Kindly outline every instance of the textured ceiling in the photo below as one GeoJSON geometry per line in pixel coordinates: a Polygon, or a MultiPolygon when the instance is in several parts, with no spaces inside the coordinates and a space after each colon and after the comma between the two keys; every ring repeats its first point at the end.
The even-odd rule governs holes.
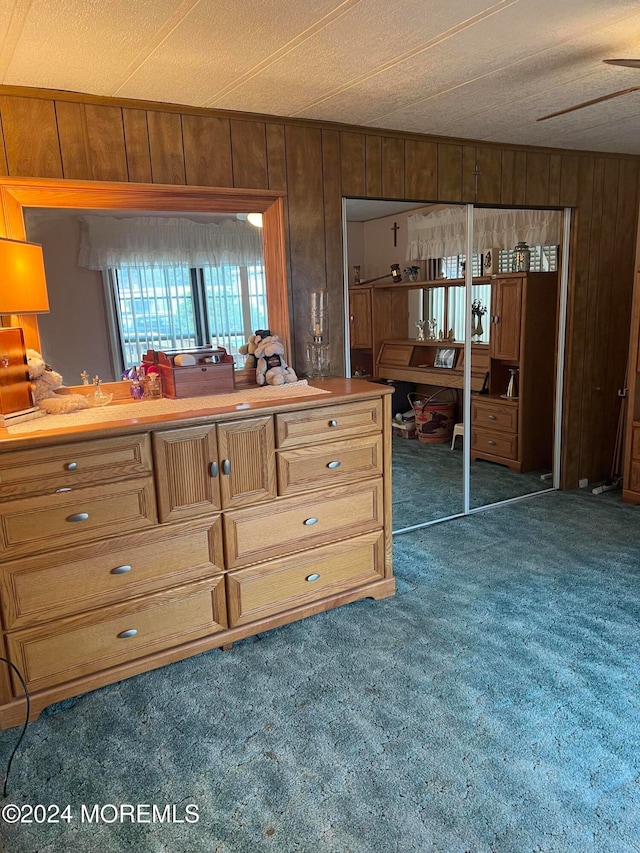
{"type": "Polygon", "coordinates": [[[636,0],[373,0],[107,0],[4,0],[0,5],[0,82],[9,85],[41,87],[111,96],[314,119],[500,142],[640,154],[640,91],[541,122],[539,117],[613,92],[640,85],[640,70],[604,65],[603,58],[640,58],[640,2],[636,0]]]}

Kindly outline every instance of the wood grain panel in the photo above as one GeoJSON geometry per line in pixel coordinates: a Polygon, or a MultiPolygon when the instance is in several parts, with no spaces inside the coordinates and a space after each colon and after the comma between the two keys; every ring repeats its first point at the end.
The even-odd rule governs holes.
{"type": "Polygon", "coordinates": [[[13,177],[20,176],[35,176],[53,178],[62,178],[63,174],[55,109],[53,101],[30,98],[0,96],[0,110],[2,117],[6,156],[8,165],[8,174],[13,177]]]}
{"type": "Polygon", "coordinates": [[[365,191],[368,197],[380,197],[382,194],[382,141],[381,137],[372,135],[367,135],[365,141],[365,163],[366,185],[365,191]]]}
{"type": "Polygon", "coordinates": [[[560,206],[560,185],[562,170],[562,159],[561,155],[550,155],[549,185],[549,205],[556,206],[560,206]]]}
{"type": "Polygon", "coordinates": [[[86,104],[85,109],[85,123],[87,142],[87,153],[89,160],[92,179],[108,181],[128,181],[128,174],[122,113],[121,108],[102,105],[86,104]]]}
{"type": "Polygon", "coordinates": [[[283,124],[266,124],[266,133],[267,159],[269,189],[281,190],[286,191],[287,185],[285,139],[283,124]]]}
{"type": "Polygon", "coordinates": [[[502,168],[501,203],[505,205],[509,205],[513,203],[514,187],[515,151],[511,149],[506,149],[501,152],[502,168]]]}
{"type": "Polygon", "coordinates": [[[56,103],[56,110],[60,147],[63,167],[64,177],[70,179],[86,180],[92,178],[87,142],[85,111],[85,104],[69,103],[62,101],[56,103]]]}
{"type": "Polygon", "coordinates": [[[411,139],[405,141],[405,152],[406,174],[405,178],[407,198],[429,201],[438,199],[437,173],[438,159],[438,147],[436,143],[411,139]]]}
{"type": "Polygon", "coordinates": [[[550,156],[545,153],[528,152],[526,163],[526,204],[532,206],[545,206],[549,204],[550,160],[550,156]]]}
{"type": "Polygon", "coordinates": [[[573,155],[561,154],[560,198],[559,201],[562,206],[575,207],[578,203],[578,191],[579,169],[580,158],[573,155]]]}
{"type": "Polygon", "coordinates": [[[5,140],[5,136],[2,123],[2,117],[0,113],[0,138],[1,142],[0,147],[0,176],[8,176],[8,167],[6,153],[5,140]]]}
{"type": "MultiPolygon", "coordinates": [[[[322,141],[324,212],[326,286],[328,291],[329,304],[333,306],[341,306],[343,302],[343,252],[341,236],[342,232],[342,211],[339,160],[339,132],[331,130],[322,130],[322,141]]],[[[343,325],[341,324],[330,336],[330,358],[334,370],[342,371],[344,367],[344,355],[343,351],[344,339],[343,325]]]]}
{"type": "Polygon", "coordinates": [[[289,215],[289,236],[296,358],[294,365],[303,365],[305,361],[304,344],[308,336],[309,292],[326,286],[325,251],[322,139],[320,130],[306,127],[288,126],[286,132],[289,215]]]}
{"type": "Polygon", "coordinates": [[[233,181],[231,155],[230,124],[228,120],[216,117],[184,114],[182,118],[182,124],[185,164],[186,184],[191,185],[232,187],[233,181]]]}
{"type": "Polygon", "coordinates": [[[365,144],[365,135],[361,133],[345,132],[340,133],[340,154],[342,195],[347,196],[366,196],[365,144]]]}
{"type": "Polygon", "coordinates": [[[152,179],[151,172],[151,163],[147,114],[144,110],[124,108],[123,113],[123,122],[128,173],[128,180],[133,182],[150,183],[152,179]]]}
{"type": "Polygon", "coordinates": [[[472,203],[475,201],[476,189],[476,148],[473,146],[463,146],[463,153],[462,180],[462,201],[466,203],[472,203]]]}
{"type": "Polygon", "coordinates": [[[182,185],[186,182],[181,120],[180,115],[158,111],[147,111],[150,149],[152,182],[157,183],[182,185]]]}
{"type": "Polygon", "coordinates": [[[514,156],[513,181],[512,204],[517,205],[524,205],[526,202],[526,181],[527,159],[527,152],[521,151],[516,151],[514,156]]]}
{"type": "Polygon", "coordinates": [[[382,138],[382,192],[384,198],[405,198],[405,192],[404,139],[394,138],[382,138]]]}
{"type": "Polygon", "coordinates": [[[265,126],[264,122],[231,120],[231,144],[234,186],[255,189],[268,189],[267,160],[265,126]]]}
{"type": "Polygon", "coordinates": [[[502,172],[502,152],[496,148],[477,147],[476,151],[477,167],[479,172],[477,186],[476,199],[477,203],[494,204],[500,204],[501,196],[502,172]]]}
{"type": "Polygon", "coordinates": [[[438,143],[438,201],[460,202],[462,198],[462,146],[444,143],[438,143]]]}

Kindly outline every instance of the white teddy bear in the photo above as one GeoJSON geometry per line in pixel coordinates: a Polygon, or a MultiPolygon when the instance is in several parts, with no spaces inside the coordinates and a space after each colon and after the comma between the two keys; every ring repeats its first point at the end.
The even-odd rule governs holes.
{"type": "Polygon", "coordinates": [[[89,407],[89,400],[82,394],[71,394],[57,395],[54,390],[62,386],[62,376],[46,364],[40,353],[32,349],[26,349],[29,376],[32,381],[32,388],[34,396],[34,403],[47,412],[53,414],[73,412],[89,407]]]}
{"type": "Polygon", "coordinates": [[[286,362],[282,357],[284,353],[284,346],[280,341],[277,335],[272,335],[264,338],[259,342],[254,354],[257,359],[256,376],[256,383],[261,386],[265,384],[280,385],[297,381],[297,376],[292,367],[288,366],[286,362]]]}

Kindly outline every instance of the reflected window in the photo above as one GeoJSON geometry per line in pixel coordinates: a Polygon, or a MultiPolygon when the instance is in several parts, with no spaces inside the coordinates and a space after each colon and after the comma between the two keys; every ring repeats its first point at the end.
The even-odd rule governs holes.
{"type": "Polygon", "coordinates": [[[265,277],[263,265],[244,266],[230,265],[193,267],[186,265],[155,267],[138,264],[109,268],[106,272],[106,281],[112,307],[113,326],[112,337],[121,356],[123,370],[140,363],[146,350],[187,349],[212,343],[223,347],[236,358],[236,366],[242,367],[244,359],[237,351],[255,329],[268,327],[265,277]]]}

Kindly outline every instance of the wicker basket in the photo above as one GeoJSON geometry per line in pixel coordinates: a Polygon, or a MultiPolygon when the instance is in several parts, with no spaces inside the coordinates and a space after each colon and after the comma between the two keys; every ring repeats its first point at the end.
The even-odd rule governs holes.
{"type": "Polygon", "coordinates": [[[444,388],[426,398],[422,395],[414,392],[406,395],[415,413],[417,435],[420,442],[427,444],[441,444],[451,442],[455,421],[455,416],[457,401],[457,394],[454,389],[444,388]],[[453,399],[449,400],[438,399],[444,393],[449,393],[453,399]]]}

